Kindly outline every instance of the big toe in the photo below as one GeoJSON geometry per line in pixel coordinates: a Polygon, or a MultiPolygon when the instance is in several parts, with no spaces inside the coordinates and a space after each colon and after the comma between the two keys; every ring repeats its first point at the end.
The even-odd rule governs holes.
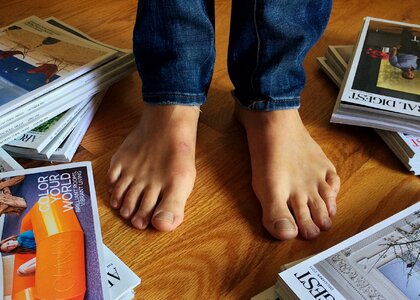
{"type": "Polygon", "coordinates": [[[298,228],[290,211],[285,201],[281,201],[279,202],[275,202],[263,207],[263,224],[265,228],[269,231],[272,236],[280,240],[287,240],[295,238],[298,234],[298,228]]]}

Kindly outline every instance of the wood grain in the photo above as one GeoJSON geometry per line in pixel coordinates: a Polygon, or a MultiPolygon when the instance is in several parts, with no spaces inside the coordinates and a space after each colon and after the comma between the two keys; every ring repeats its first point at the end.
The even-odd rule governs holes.
{"type": "MultiPolygon", "coordinates": [[[[364,15],[420,24],[418,13],[418,0],[407,0],[396,9],[395,1],[387,0],[364,1],[360,0],[335,0],[330,21],[323,36],[309,53],[305,61],[307,84],[302,95],[301,115],[308,129],[334,163],[342,180],[342,188],[338,201],[338,212],[332,228],[313,241],[298,240],[279,242],[271,238],[261,225],[261,210],[250,185],[250,166],[245,134],[233,117],[233,104],[230,94],[232,87],[228,77],[226,63],[230,16],[230,0],[216,0],[216,39],[217,59],[208,101],[203,107],[198,132],[197,167],[198,175],[194,190],[187,204],[185,222],[174,233],[160,233],[150,229],[138,232],[111,210],[107,202],[106,172],[112,155],[142,115],[141,82],[136,72],[110,88],[74,160],[89,160],[93,162],[103,236],[106,244],[142,278],[142,284],[136,290],[136,299],[247,299],[273,284],[281,265],[321,251],[335,244],[418,201],[420,197],[420,180],[408,172],[373,130],[351,126],[330,124],[329,119],[338,91],[317,66],[315,58],[323,54],[329,44],[354,44],[364,15]]],[[[82,0],[38,1],[13,0],[0,2],[0,27],[34,14],[42,18],[53,16],[81,30],[97,39],[121,48],[132,48],[132,32],[137,4],[135,0],[103,1],[82,0]]],[[[20,160],[27,167],[42,164],[25,160],[20,160]]]]}

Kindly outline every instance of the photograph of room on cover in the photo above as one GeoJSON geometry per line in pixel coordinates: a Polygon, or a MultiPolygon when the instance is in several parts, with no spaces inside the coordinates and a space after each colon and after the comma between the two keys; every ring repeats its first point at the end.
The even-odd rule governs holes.
{"type": "Polygon", "coordinates": [[[361,240],[325,259],[313,265],[319,272],[325,278],[347,299],[420,299],[420,262],[419,258],[420,252],[420,211],[416,211],[408,216],[361,240]]]}
{"type": "Polygon", "coordinates": [[[391,97],[416,101],[420,103],[420,28],[370,20],[369,27],[364,42],[363,47],[352,87],[353,89],[391,97]]]}

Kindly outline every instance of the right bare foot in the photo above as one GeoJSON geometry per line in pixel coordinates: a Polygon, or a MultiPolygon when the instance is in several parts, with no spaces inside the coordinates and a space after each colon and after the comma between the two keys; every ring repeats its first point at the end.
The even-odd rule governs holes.
{"type": "Polygon", "coordinates": [[[110,203],[112,207],[119,210],[122,217],[126,219],[130,219],[133,226],[139,229],[145,229],[151,221],[156,229],[162,231],[172,231],[183,222],[185,204],[192,190],[196,176],[195,161],[195,151],[197,127],[199,114],[198,107],[170,105],[145,105],[144,113],[139,124],[129,135],[112,158],[108,174],[108,178],[110,189],[110,203]]]}

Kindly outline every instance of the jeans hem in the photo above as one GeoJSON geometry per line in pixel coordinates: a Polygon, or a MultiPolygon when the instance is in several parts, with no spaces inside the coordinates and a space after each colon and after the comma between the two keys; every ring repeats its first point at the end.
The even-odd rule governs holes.
{"type": "Polygon", "coordinates": [[[143,93],[143,101],[148,104],[165,105],[175,105],[196,106],[201,106],[205,101],[207,97],[203,94],[181,93],[143,93]]]}
{"type": "Polygon", "coordinates": [[[300,97],[284,98],[275,99],[270,97],[266,99],[256,97],[253,99],[247,99],[247,101],[241,101],[235,94],[232,90],[232,95],[236,102],[242,106],[252,110],[261,111],[272,111],[279,110],[298,109],[300,106],[300,97]]]}

